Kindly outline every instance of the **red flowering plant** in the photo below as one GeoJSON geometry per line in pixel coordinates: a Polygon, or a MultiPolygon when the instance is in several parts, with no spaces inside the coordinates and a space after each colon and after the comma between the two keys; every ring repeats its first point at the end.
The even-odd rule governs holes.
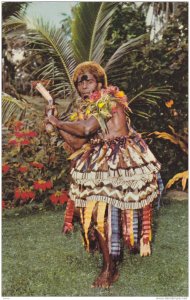
{"type": "Polygon", "coordinates": [[[54,205],[59,204],[63,204],[68,201],[68,192],[63,190],[61,191],[57,191],[50,196],[50,200],[54,205]]]}
{"type": "Polygon", "coordinates": [[[53,203],[50,197],[55,194],[58,191],[67,189],[68,185],[68,171],[69,165],[67,162],[67,156],[62,147],[58,147],[52,144],[51,140],[44,130],[43,121],[44,116],[39,116],[33,109],[24,120],[20,121],[16,120],[12,120],[7,124],[5,134],[3,130],[2,147],[3,151],[2,160],[2,196],[3,200],[2,205],[4,209],[27,204],[35,205],[41,203],[45,206],[54,206],[54,204],[62,204],[66,201],[62,201],[61,194],[58,201],[53,203]]]}

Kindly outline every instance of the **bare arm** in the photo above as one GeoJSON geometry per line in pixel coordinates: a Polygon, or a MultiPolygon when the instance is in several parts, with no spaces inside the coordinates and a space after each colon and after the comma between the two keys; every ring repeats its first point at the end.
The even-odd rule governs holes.
{"type": "Polygon", "coordinates": [[[53,116],[49,116],[48,119],[51,124],[59,129],[76,136],[79,137],[87,137],[92,134],[96,132],[99,128],[100,127],[99,123],[95,117],[91,116],[88,120],[84,120],[72,122],[66,122],[60,121],[56,118],[53,116]]]}
{"type": "Polygon", "coordinates": [[[87,142],[87,139],[78,137],[70,134],[62,130],[59,130],[60,135],[62,136],[65,141],[73,150],[77,150],[77,149],[81,148],[81,146],[87,142]]]}

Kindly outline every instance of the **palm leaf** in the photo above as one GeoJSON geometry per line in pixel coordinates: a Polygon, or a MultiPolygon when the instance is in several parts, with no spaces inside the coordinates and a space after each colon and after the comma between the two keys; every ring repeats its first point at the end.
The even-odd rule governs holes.
{"type": "Polygon", "coordinates": [[[144,34],[128,41],[120,46],[110,58],[106,64],[105,69],[108,76],[111,81],[113,77],[117,77],[121,79],[121,77],[125,80],[127,79],[126,72],[123,72],[125,68],[125,58],[133,51],[138,51],[140,48],[148,43],[150,43],[150,39],[149,34],[144,34]],[[114,74],[114,70],[116,70],[116,74],[114,74]],[[124,74],[122,75],[121,76],[121,71],[124,74]]]}
{"type": "Polygon", "coordinates": [[[3,93],[2,98],[2,124],[6,124],[13,116],[19,119],[25,114],[26,110],[26,103],[25,101],[16,99],[5,93],[3,93]]]}
{"type": "Polygon", "coordinates": [[[157,102],[157,100],[161,100],[162,98],[167,96],[170,94],[171,88],[170,86],[160,86],[156,87],[151,87],[147,89],[143,90],[138,93],[133,97],[129,100],[129,105],[135,101],[142,100],[145,102],[147,102],[146,101],[150,103],[150,102],[156,104],[157,102]]]}
{"type": "Polygon", "coordinates": [[[157,136],[157,138],[160,138],[168,140],[174,144],[179,145],[182,150],[187,154],[188,154],[188,147],[187,142],[183,140],[179,134],[178,135],[170,125],[169,127],[173,129],[172,130],[173,134],[168,134],[167,132],[163,132],[155,131],[148,135],[152,135],[153,134],[157,136]]]}
{"type": "Polygon", "coordinates": [[[135,115],[137,115],[145,119],[149,119],[150,117],[150,115],[148,113],[135,109],[133,111],[134,116],[135,115]]]}
{"type": "Polygon", "coordinates": [[[27,39],[30,45],[32,45],[33,50],[41,52],[47,58],[47,62],[45,66],[35,72],[40,77],[47,79],[54,79],[54,88],[58,86],[63,89],[65,86],[69,94],[75,89],[74,85],[72,81],[72,76],[76,63],[73,56],[73,52],[69,43],[65,35],[62,30],[50,25],[47,21],[46,23],[41,19],[32,19],[22,15],[16,15],[7,20],[4,26],[4,30],[7,31],[11,29],[16,27],[25,26],[27,33],[27,39]],[[60,87],[60,81],[63,84],[60,87]]]}
{"type": "Polygon", "coordinates": [[[166,189],[168,189],[176,182],[180,180],[182,180],[182,187],[184,191],[185,189],[188,178],[188,171],[183,171],[185,172],[178,173],[170,179],[166,185],[166,189]]]}
{"type": "Polygon", "coordinates": [[[80,2],[80,4],[75,8],[74,13],[74,17],[71,28],[72,34],[72,40],[73,48],[77,62],[89,61],[94,60],[101,65],[105,47],[105,41],[107,33],[111,20],[112,15],[115,11],[118,4],[117,2],[80,2]]]}

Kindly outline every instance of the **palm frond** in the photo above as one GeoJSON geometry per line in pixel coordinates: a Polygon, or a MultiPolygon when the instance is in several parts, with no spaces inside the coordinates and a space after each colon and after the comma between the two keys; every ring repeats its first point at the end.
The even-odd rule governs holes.
{"type": "Polygon", "coordinates": [[[17,119],[21,118],[21,116],[25,114],[26,110],[26,105],[27,105],[25,101],[16,99],[5,93],[3,93],[2,98],[2,124],[6,124],[13,116],[17,118],[17,119]]]}
{"type": "Polygon", "coordinates": [[[156,104],[158,100],[164,99],[162,98],[168,96],[169,96],[171,91],[171,86],[159,86],[157,87],[151,87],[147,89],[145,89],[139,92],[129,100],[129,107],[133,102],[141,100],[150,104],[156,104]]]}
{"type": "Polygon", "coordinates": [[[86,61],[94,60],[101,65],[105,47],[105,40],[112,16],[118,6],[118,2],[80,2],[80,4],[75,8],[71,31],[72,31],[72,37],[74,53],[78,63],[86,61]]]}
{"type": "Polygon", "coordinates": [[[180,180],[182,180],[182,189],[185,190],[187,181],[188,179],[188,171],[183,171],[185,172],[178,173],[171,178],[166,185],[166,189],[168,189],[176,182],[180,180]]]}
{"type": "Polygon", "coordinates": [[[145,119],[149,119],[151,117],[148,113],[135,109],[133,110],[133,114],[145,119]]]}
{"type": "Polygon", "coordinates": [[[73,52],[71,46],[62,30],[50,25],[50,23],[42,21],[43,19],[33,19],[26,16],[20,15],[10,17],[4,25],[4,30],[8,31],[9,29],[14,27],[25,26],[27,33],[27,39],[29,44],[32,45],[33,50],[39,51],[47,57],[47,62],[46,66],[41,69],[35,71],[37,75],[43,78],[49,78],[57,80],[58,75],[60,82],[61,80],[63,88],[65,85],[69,86],[69,92],[71,92],[75,89],[74,85],[72,81],[72,76],[76,63],[73,56],[73,52]]]}
{"type": "Polygon", "coordinates": [[[188,153],[188,146],[187,142],[188,136],[186,136],[186,140],[184,137],[177,133],[175,131],[171,126],[169,126],[172,132],[172,134],[168,134],[167,132],[163,132],[155,131],[149,134],[150,135],[156,135],[157,138],[161,138],[167,140],[168,140],[174,144],[179,145],[182,151],[184,151],[187,155],[188,153]]]}
{"type": "MultiPolygon", "coordinates": [[[[105,69],[106,72],[109,78],[112,79],[113,70],[117,70],[117,74],[120,76],[121,76],[121,72],[119,71],[123,71],[125,67],[125,58],[133,51],[139,51],[137,50],[148,43],[150,43],[150,38],[149,34],[144,34],[132,39],[125,43],[120,46],[110,58],[106,64],[105,69]]],[[[125,72],[123,72],[124,77],[125,76],[125,72]]]]}

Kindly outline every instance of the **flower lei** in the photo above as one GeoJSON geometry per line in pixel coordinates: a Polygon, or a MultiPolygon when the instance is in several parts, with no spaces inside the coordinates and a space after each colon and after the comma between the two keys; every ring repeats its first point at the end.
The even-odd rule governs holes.
{"type": "Polygon", "coordinates": [[[70,115],[70,121],[87,120],[90,116],[94,116],[98,121],[104,133],[105,132],[107,131],[107,127],[105,121],[105,119],[112,117],[112,113],[113,113],[118,110],[117,109],[117,103],[119,103],[124,107],[126,111],[131,111],[129,107],[128,106],[127,97],[124,93],[124,92],[119,90],[118,87],[112,86],[110,86],[106,89],[101,89],[100,91],[96,91],[92,93],[88,99],[82,100],[80,101],[79,108],[75,112],[70,115]]]}

